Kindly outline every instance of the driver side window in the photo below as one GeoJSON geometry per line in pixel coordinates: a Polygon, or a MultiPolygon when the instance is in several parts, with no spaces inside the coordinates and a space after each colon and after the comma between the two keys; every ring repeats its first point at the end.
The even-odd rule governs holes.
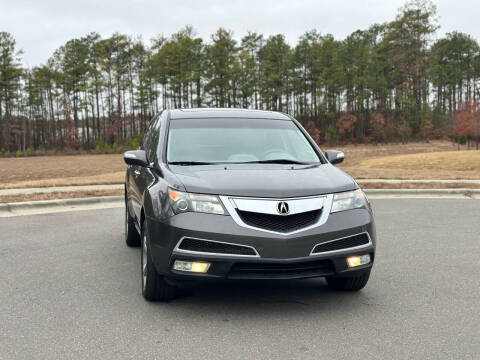
{"type": "Polygon", "coordinates": [[[150,134],[150,141],[148,145],[148,149],[146,149],[147,153],[147,158],[150,163],[158,161],[157,160],[157,155],[158,145],[160,137],[160,131],[162,116],[158,116],[151,129],[150,134]]]}
{"type": "Polygon", "coordinates": [[[147,160],[150,162],[154,161],[153,160],[153,155],[155,154],[151,154],[151,150],[153,138],[155,134],[155,130],[156,126],[160,123],[160,113],[153,118],[152,119],[150,123],[146,133],[145,133],[141,148],[141,149],[146,151],[147,155],[147,160]]]}

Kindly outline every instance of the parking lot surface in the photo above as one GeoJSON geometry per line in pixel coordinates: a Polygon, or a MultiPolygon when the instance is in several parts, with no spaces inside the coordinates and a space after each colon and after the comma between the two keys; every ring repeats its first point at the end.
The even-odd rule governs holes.
{"type": "Polygon", "coordinates": [[[116,359],[131,358],[156,359],[480,359],[480,201],[443,199],[387,199],[373,201],[378,235],[376,263],[367,287],[359,293],[340,293],[329,290],[323,279],[257,283],[211,284],[190,288],[180,298],[168,303],[149,303],[143,300],[140,289],[140,250],[125,247],[123,236],[123,208],[0,218],[0,359],[116,359]]]}

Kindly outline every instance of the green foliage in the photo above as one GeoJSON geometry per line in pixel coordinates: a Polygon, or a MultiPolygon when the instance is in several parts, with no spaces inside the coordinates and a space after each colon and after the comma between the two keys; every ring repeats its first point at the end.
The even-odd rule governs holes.
{"type": "Polygon", "coordinates": [[[334,144],[338,141],[339,137],[337,129],[332,125],[329,125],[327,129],[325,135],[325,140],[330,144],[334,144]]]}
{"type": "Polygon", "coordinates": [[[127,148],[132,150],[137,149],[140,147],[142,140],[142,135],[140,134],[136,134],[127,144],[127,148]]]}
{"type": "Polygon", "coordinates": [[[408,143],[409,140],[412,134],[412,130],[409,124],[406,121],[398,125],[398,133],[403,144],[404,143],[408,143]]]}
{"type": "Polygon", "coordinates": [[[465,145],[467,142],[467,137],[463,135],[459,136],[456,136],[455,138],[455,142],[456,142],[461,145],[465,145]]]}
{"type": "Polygon", "coordinates": [[[283,34],[272,35],[266,39],[260,34],[249,32],[238,43],[232,31],[221,28],[205,41],[188,25],[169,37],[157,36],[150,44],[118,32],[104,39],[97,32],[69,40],[55,51],[45,65],[23,70],[13,35],[0,31],[0,147],[8,150],[26,147],[25,155],[31,155],[39,144],[49,149],[78,151],[93,149],[100,154],[138,148],[151,118],[162,109],[210,106],[219,107],[240,107],[282,111],[294,115],[307,124],[316,141],[325,140],[331,142],[367,138],[375,142],[408,141],[412,138],[428,139],[439,134],[451,134],[456,114],[464,102],[477,96],[480,85],[480,48],[475,38],[455,31],[433,41],[437,27],[435,6],[428,0],[407,1],[392,21],[354,32],[341,41],[315,30],[306,31],[295,44],[288,45],[283,34]]]}
{"type": "Polygon", "coordinates": [[[22,151],[21,150],[17,150],[15,153],[15,157],[22,157],[24,155],[22,151]]]}
{"type": "Polygon", "coordinates": [[[12,35],[6,32],[0,32],[0,147],[5,146],[8,150],[10,138],[10,126],[12,111],[19,99],[19,91],[21,84],[21,77],[23,70],[20,66],[20,59],[21,51],[16,50],[16,42],[12,35]]]}

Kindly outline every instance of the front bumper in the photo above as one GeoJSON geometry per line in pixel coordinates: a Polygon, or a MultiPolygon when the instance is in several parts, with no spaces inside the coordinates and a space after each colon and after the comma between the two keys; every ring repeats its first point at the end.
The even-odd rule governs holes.
{"type": "Polygon", "coordinates": [[[294,279],[331,276],[345,276],[370,270],[373,264],[376,238],[374,221],[371,212],[366,209],[357,209],[331,214],[327,222],[320,226],[290,235],[275,234],[240,226],[229,216],[194,213],[185,213],[174,216],[164,222],[148,217],[148,238],[153,261],[158,272],[171,279],[184,280],[219,279],[245,280],[254,279],[294,279]],[[176,245],[184,237],[203,239],[247,246],[255,249],[259,256],[246,256],[198,253],[190,253],[176,249],[176,245]],[[363,246],[359,249],[344,249],[325,253],[311,254],[313,248],[318,244],[366,232],[372,241],[367,246],[363,246]],[[175,260],[187,260],[206,261],[211,263],[209,271],[204,274],[188,273],[171,269],[175,260]],[[351,255],[362,255],[370,253],[371,263],[354,268],[348,268],[345,259],[351,255]]]}

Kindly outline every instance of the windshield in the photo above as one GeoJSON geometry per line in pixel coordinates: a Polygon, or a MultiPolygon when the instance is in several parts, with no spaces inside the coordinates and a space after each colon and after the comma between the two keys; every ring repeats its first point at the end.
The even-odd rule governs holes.
{"type": "Polygon", "coordinates": [[[265,119],[241,119],[230,118],[226,119],[186,119],[172,120],[170,124],[167,148],[167,159],[169,163],[185,164],[226,163],[253,163],[257,162],[302,163],[319,163],[320,159],[307,139],[293,121],[265,119]]]}

